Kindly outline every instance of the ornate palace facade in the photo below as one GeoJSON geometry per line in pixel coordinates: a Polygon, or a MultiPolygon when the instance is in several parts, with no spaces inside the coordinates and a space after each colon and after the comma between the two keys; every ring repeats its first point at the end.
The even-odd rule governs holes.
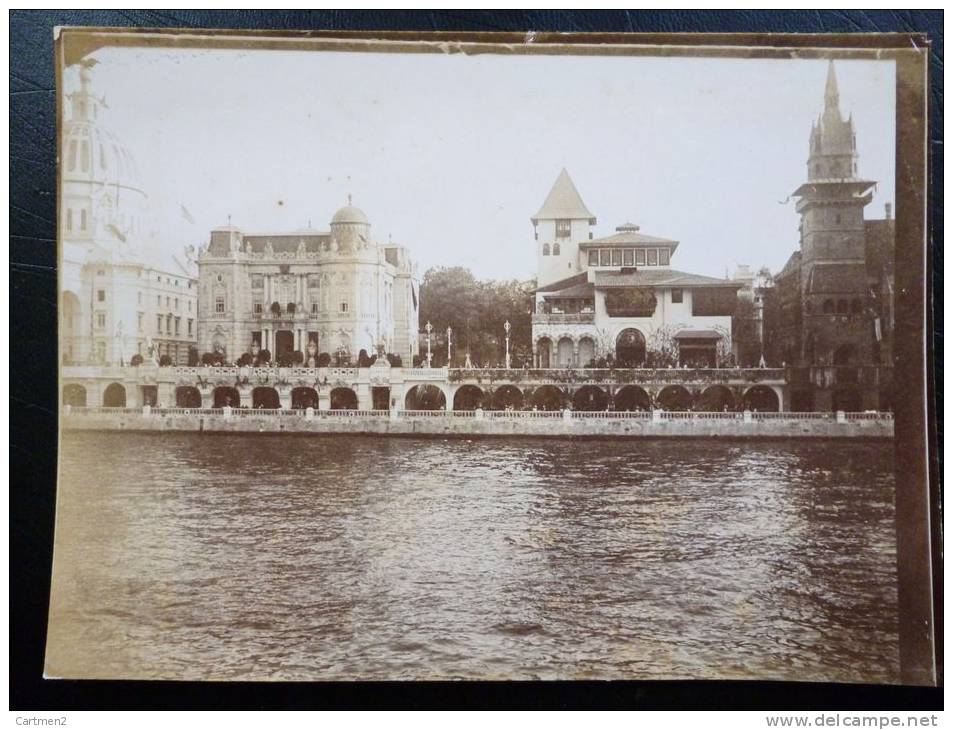
{"type": "Polygon", "coordinates": [[[618,364],[638,367],[654,359],[657,366],[681,365],[713,367],[727,360],[731,352],[731,317],[736,305],[739,283],[675,270],[670,266],[679,242],[640,233],[639,226],[628,223],[617,227],[615,234],[595,239],[591,228],[597,221],[582,200],[566,170],[561,172],[539,212],[533,218],[538,261],[538,283],[533,328],[534,361],[538,367],[587,367],[595,359],[610,357],[618,364]]]}
{"type": "Polygon", "coordinates": [[[198,336],[200,353],[221,353],[230,362],[258,347],[268,351],[276,358],[299,352],[306,362],[317,353],[326,353],[340,360],[356,360],[361,349],[372,355],[382,347],[409,363],[418,346],[418,277],[416,265],[405,247],[374,242],[366,214],[350,204],[334,213],[328,233],[309,229],[275,233],[245,233],[232,225],[212,230],[209,244],[199,255],[200,288],[198,336]]]}
{"type": "Polygon", "coordinates": [[[67,95],[70,113],[64,125],[61,150],[60,259],[60,358],[63,363],[120,364],[137,355],[157,361],[166,354],[174,364],[188,364],[189,351],[196,341],[197,290],[194,266],[183,256],[155,253],[171,248],[150,230],[148,200],[131,153],[100,121],[101,112],[108,108],[91,87],[91,60],[77,67],[78,88],[67,95]]]}

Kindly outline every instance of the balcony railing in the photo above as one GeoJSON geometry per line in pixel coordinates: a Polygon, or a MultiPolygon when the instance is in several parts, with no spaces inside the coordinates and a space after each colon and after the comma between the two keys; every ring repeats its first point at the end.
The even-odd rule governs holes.
{"type": "Polygon", "coordinates": [[[502,368],[450,368],[448,378],[451,383],[465,382],[484,383],[502,382],[513,383],[577,384],[596,383],[624,384],[629,383],[728,383],[784,382],[785,370],[780,368],[662,368],[658,369],[642,368],[534,368],[530,369],[502,368]]]}
{"type": "Polygon", "coordinates": [[[595,316],[594,312],[582,313],[536,313],[532,315],[532,324],[536,325],[557,324],[593,324],[595,320],[595,316]]]}

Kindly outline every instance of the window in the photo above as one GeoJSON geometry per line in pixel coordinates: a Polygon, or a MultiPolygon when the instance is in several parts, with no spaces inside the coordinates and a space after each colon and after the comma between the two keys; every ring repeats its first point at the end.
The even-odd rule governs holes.
{"type": "Polygon", "coordinates": [[[658,265],[658,253],[657,249],[647,249],[647,266],[654,266],[658,265]]]}
{"type": "Polygon", "coordinates": [[[144,322],[144,313],[140,312],[137,315],[137,328],[139,332],[143,332],[144,322]]]}
{"type": "Polygon", "coordinates": [[[611,251],[612,265],[615,266],[622,266],[622,251],[619,249],[614,249],[611,251]]]}
{"type": "Polygon", "coordinates": [[[588,253],[588,262],[589,266],[598,266],[599,262],[599,251],[596,249],[590,249],[588,253]]]}
{"type": "Polygon", "coordinates": [[[679,288],[675,289],[673,288],[671,291],[671,297],[672,303],[683,303],[683,290],[679,288]]]}
{"type": "Polygon", "coordinates": [[[87,212],[85,208],[80,210],[80,222],[81,220],[80,226],[81,230],[85,231],[87,227],[87,212]]]}
{"type": "Polygon", "coordinates": [[[542,248],[542,255],[545,256],[549,256],[550,254],[550,247],[548,243],[544,243],[543,247],[542,248]]]}
{"type": "Polygon", "coordinates": [[[172,334],[173,329],[172,328],[173,323],[173,319],[172,315],[166,315],[166,330],[167,334],[172,334]]]}
{"type": "Polygon", "coordinates": [[[315,289],[319,288],[319,280],[317,276],[310,276],[307,281],[307,285],[309,289],[315,289]]]}
{"type": "Polygon", "coordinates": [[[179,309],[179,300],[180,299],[176,298],[174,300],[174,308],[177,312],[179,309]]]}
{"type": "Polygon", "coordinates": [[[106,357],[106,343],[103,341],[97,341],[97,353],[99,361],[105,361],[106,357]]]}
{"type": "Polygon", "coordinates": [[[252,275],[251,280],[251,285],[253,289],[263,289],[263,275],[252,275]]]}
{"type": "Polygon", "coordinates": [[[193,333],[193,326],[194,320],[192,319],[188,319],[187,322],[187,328],[188,334],[190,337],[193,333]]]}
{"type": "Polygon", "coordinates": [[[101,329],[105,328],[106,324],[106,314],[103,312],[98,312],[96,316],[96,320],[97,328],[101,329]]]}
{"type": "Polygon", "coordinates": [[[225,309],[225,300],[223,296],[218,296],[215,300],[215,313],[224,313],[225,309]]]}
{"type": "Polygon", "coordinates": [[[290,302],[287,304],[286,311],[290,314],[294,314],[296,310],[296,306],[294,302],[290,302]]]}
{"type": "Polygon", "coordinates": [[[313,314],[317,314],[318,312],[318,302],[314,300],[311,304],[311,313],[313,314]]]}
{"type": "Polygon", "coordinates": [[[97,293],[97,301],[102,302],[104,302],[106,297],[105,296],[105,290],[98,290],[97,293]]]}
{"type": "Polygon", "coordinates": [[[556,220],[556,238],[569,238],[571,235],[571,220],[556,220]]]}
{"type": "Polygon", "coordinates": [[[552,253],[552,255],[556,256],[560,255],[560,244],[557,242],[553,244],[552,253]]]}
{"type": "Polygon", "coordinates": [[[89,145],[89,141],[82,141],[80,146],[81,166],[82,171],[84,172],[88,171],[90,162],[89,145]]]}
{"type": "Polygon", "coordinates": [[[67,209],[67,216],[66,220],[67,230],[71,231],[73,228],[73,217],[72,213],[73,213],[72,209],[67,209]]]}
{"type": "Polygon", "coordinates": [[[646,262],[645,249],[636,249],[635,252],[635,266],[644,266],[646,262]]]}
{"type": "Polygon", "coordinates": [[[600,266],[607,266],[611,265],[611,255],[609,249],[600,249],[600,266]]]}
{"type": "Polygon", "coordinates": [[[190,313],[192,310],[192,302],[190,299],[187,303],[187,308],[190,313]]]}
{"type": "Polygon", "coordinates": [[[669,261],[670,253],[668,249],[659,249],[659,266],[665,266],[669,265],[669,261]]]}
{"type": "Polygon", "coordinates": [[[222,282],[223,281],[223,277],[221,273],[220,273],[216,275],[216,279],[218,282],[222,282]]]}
{"type": "Polygon", "coordinates": [[[137,294],[137,300],[139,305],[142,305],[143,296],[141,291],[140,290],[137,294]]]}
{"type": "Polygon", "coordinates": [[[166,303],[165,301],[166,307],[167,309],[171,308],[170,304],[171,300],[169,296],[166,296],[166,303]]]}
{"type": "Polygon", "coordinates": [[[261,299],[256,298],[253,303],[253,314],[261,314],[263,311],[263,303],[261,299]]]}
{"type": "Polygon", "coordinates": [[[161,307],[161,295],[157,295],[157,307],[161,307]]]}
{"type": "Polygon", "coordinates": [[[76,167],[77,157],[77,140],[71,140],[69,148],[69,161],[68,166],[70,171],[74,171],[76,167]]]}
{"type": "Polygon", "coordinates": [[[174,332],[177,337],[180,333],[180,317],[175,317],[174,322],[174,332]]]}
{"type": "Polygon", "coordinates": [[[348,303],[346,302],[341,302],[340,305],[340,312],[345,313],[349,312],[348,311],[348,303]]]}
{"type": "Polygon", "coordinates": [[[633,249],[625,249],[623,252],[623,266],[633,266],[633,249]]]}
{"type": "Polygon", "coordinates": [[[157,326],[156,330],[157,334],[161,334],[162,330],[162,315],[160,314],[161,315],[157,315],[157,326]]]}

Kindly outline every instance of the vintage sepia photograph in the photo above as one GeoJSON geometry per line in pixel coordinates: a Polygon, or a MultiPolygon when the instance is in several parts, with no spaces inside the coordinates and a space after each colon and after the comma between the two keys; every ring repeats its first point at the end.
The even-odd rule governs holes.
{"type": "Polygon", "coordinates": [[[925,415],[900,417],[923,400],[923,364],[902,356],[905,332],[924,333],[923,303],[903,300],[900,267],[922,266],[925,247],[923,152],[925,49],[915,47],[735,45],[615,38],[612,42],[329,36],[309,34],[59,28],[57,34],[59,453],[55,538],[45,672],[48,679],[225,680],[588,680],[727,679],[930,685],[936,676],[904,617],[932,600],[917,576],[905,531],[916,521],[903,501],[927,495],[926,480],[900,463],[923,453],[925,415]]]}

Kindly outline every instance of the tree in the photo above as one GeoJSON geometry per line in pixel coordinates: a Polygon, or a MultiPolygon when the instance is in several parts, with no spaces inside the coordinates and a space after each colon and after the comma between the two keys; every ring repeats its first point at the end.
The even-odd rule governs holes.
{"type": "Polygon", "coordinates": [[[254,360],[251,354],[246,352],[241,355],[236,364],[240,367],[245,367],[253,365],[254,360]]]}
{"type": "MultiPolygon", "coordinates": [[[[430,322],[433,327],[433,364],[437,365],[446,359],[446,331],[448,326],[453,328],[453,364],[462,363],[468,351],[475,363],[502,363],[505,355],[505,322],[510,322],[510,353],[514,363],[531,357],[531,316],[535,281],[477,281],[470,270],[460,267],[444,268],[429,269],[425,274],[421,286],[420,323],[430,322]]],[[[426,356],[426,336],[422,336],[420,353],[422,359],[426,356]]]]}
{"type": "Polygon", "coordinates": [[[195,346],[190,346],[188,353],[188,364],[190,367],[194,367],[198,364],[199,360],[199,355],[198,350],[195,346]]]}
{"type": "Polygon", "coordinates": [[[159,367],[167,367],[173,364],[171,356],[167,354],[163,354],[159,360],[159,367]]]}
{"type": "Polygon", "coordinates": [[[366,350],[367,349],[360,349],[358,357],[358,367],[363,368],[370,367],[371,361],[366,350]]]}
{"type": "Polygon", "coordinates": [[[138,366],[142,365],[143,361],[143,357],[139,354],[136,354],[131,357],[130,364],[133,366],[138,366]]]}
{"type": "Polygon", "coordinates": [[[258,355],[257,360],[255,364],[257,366],[263,366],[271,361],[271,354],[269,350],[265,349],[260,349],[258,355]]]}
{"type": "Polygon", "coordinates": [[[293,365],[301,365],[304,361],[304,354],[301,350],[296,350],[291,353],[291,359],[293,365]]]}
{"type": "Polygon", "coordinates": [[[271,304],[271,312],[276,315],[280,315],[281,311],[280,303],[276,301],[271,304]]]}
{"type": "Polygon", "coordinates": [[[395,353],[388,353],[386,357],[389,363],[393,367],[402,367],[402,359],[400,355],[395,353]]]}
{"type": "Polygon", "coordinates": [[[326,352],[321,352],[318,356],[316,361],[317,367],[322,368],[330,367],[332,359],[330,354],[326,352]]]}

